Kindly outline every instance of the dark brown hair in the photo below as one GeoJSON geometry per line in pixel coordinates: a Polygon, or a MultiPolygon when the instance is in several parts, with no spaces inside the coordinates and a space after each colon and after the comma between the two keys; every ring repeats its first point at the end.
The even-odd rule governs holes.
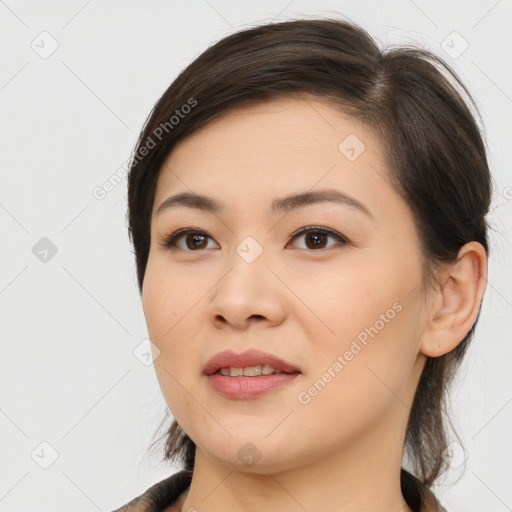
{"type": "MultiPolygon", "coordinates": [[[[211,46],[182,71],[157,102],[143,128],[132,156],[128,181],[129,233],[135,252],[139,289],[141,293],[150,245],[150,222],[159,170],[176,143],[220,116],[242,106],[279,97],[301,96],[323,100],[374,130],[384,145],[388,179],[411,208],[421,242],[425,269],[425,285],[430,282],[434,265],[454,262],[461,246],[470,241],[478,241],[488,252],[486,215],[490,205],[491,183],[483,139],[470,107],[478,111],[471,96],[455,72],[440,58],[431,52],[412,46],[399,46],[381,50],[365,30],[346,20],[316,17],[269,24],[248,28],[228,36],[211,46]]],[[[454,350],[440,357],[428,357],[417,388],[407,426],[405,445],[414,471],[428,487],[447,468],[443,452],[447,445],[446,400],[447,389],[474,333],[475,324],[454,350]]],[[[193,470],[195,445],[174,420],[165,433],[164,460],[184,462],[185,468],[193,470]]],[[[402,485],[408,485],[407,472],[402,471],[402,485]]]]}

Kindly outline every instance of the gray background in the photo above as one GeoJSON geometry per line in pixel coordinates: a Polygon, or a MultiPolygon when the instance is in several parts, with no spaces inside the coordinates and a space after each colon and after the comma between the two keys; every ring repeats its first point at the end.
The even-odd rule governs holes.
{"type": "Polygon", "coordinates": [[[512,179],[511,133],[512,103],[512,1],[451,1],[276,1],[193,0],[187,1],[29,1],[0,0],[0,230],[1,234],[0,299],[0,511],[108,511],[122,505],[176,469],[159,465],[155,457],[144,455],[166,407],[152,366],[144,358],[147,332],[135,278],[135,269],[126,227],[126,163],[139,131],[155,102],[179,72],[211,43],[244,26],[304,16],[344,14],[370,31],[382,43],[418,43],[444,57],[461,76],[476,99],[484,119],[494,183],[489,280],[476,337],[452,394],[453,418],[467,452],[454,445],[451,470],[434,490],[450,512],[477,510],[500,512],[512,510],[512,385],[510,332],[512,327],[511,255],[512,179]],[[118,176],[120,183],[107,192],[104,184],[118,176]]]}

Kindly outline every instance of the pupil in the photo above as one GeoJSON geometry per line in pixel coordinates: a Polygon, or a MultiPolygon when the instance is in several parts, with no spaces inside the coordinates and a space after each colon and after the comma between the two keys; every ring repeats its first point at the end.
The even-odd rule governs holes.
{"type": "MultiPolygon", "coordinates": [[[[321,243],[321,238],[326,236],[325,234],[321,233],[310,233],[306,235],[306,240],[309,241],[307,240],[314,239],[312,247],[315,248],[319,248],[318,247],[321,243]]],[[[307,244],[310,249],[311,247],[309,247],[309,244],[307,244]]]]}
{"type": "Polygon", "coordinates": [[[195,248],[203,248],[205,245],[205,238],[203,235],[199,235],[195,234],[197,235],[190,235],[187,237],[187,241],[188,241],[190,236],[192,237],[192,245],[187,244],[188,247],[192,249],[195,248]],[[201,245],[201,238],[203,243],[201,245]]]}

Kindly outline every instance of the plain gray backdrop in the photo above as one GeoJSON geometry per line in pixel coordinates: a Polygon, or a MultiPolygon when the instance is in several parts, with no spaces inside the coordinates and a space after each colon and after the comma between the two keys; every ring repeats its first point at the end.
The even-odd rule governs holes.
{"type": "Polygon", "coordinates": [[[482,113],[494,182],[488,283],[477,332],[451,396],[454,423],[467,451],[454,444],[451,470],[433,489],[450,512],[486,511],[501,512],[512,510],[512,341],[511,243],[512,197],[511,121],[512,117],[512,4],[509,0],[455,1],[394,0],[390,1],[267,0],[254,2],[229,0],[143,1],[112,0],[34,1],[0,0],[0,223],[1,241],[0,270],[0,511],[109,511],[125,503],[176,470],[145,454],[166,408],[153,368],[146,359],[147,333],[126,226],[126,164],[140,130],[153,105],[179,72],[212,43],[239,29],[266,22],[314,16],[345,16],[362,25],[383,45],[402,42],[422,45],[446,59],[466,82],[482,113]]]}

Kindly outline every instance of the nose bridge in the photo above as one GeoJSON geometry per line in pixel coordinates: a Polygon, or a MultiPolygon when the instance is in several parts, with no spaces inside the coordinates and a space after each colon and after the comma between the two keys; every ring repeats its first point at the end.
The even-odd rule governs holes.
{"type": "MultiPolygon", "coordinates": [[[[234,292],[242,297],[248,298],[254,294],[260,294],[262,288],[261,284],[266,282],[267,277],[266,274],[270,274],[266,266],[268,263],[268,255],[264,250],[262,245],[253,236],[246,236],[234,249],[227,259],[228,272],[224,279],[219,283],[223,289],[227,288],[230,293],[234,292]]],[[[265,287],[268,288],[268,282],[265,287]]]]}
{"type": "Polygon", "coordinates": [[[276,321],[284,309],[281,301],[277,283],[273,274],[267,267],[269,254],[264,250],[262,245],[254,237],[248,236],[240,242],[226,260],[226,270],[214,290],[210,306],[213,317],[222,316],[226,321],[241,326],[251,317],[257,316],[276,321]]]}

